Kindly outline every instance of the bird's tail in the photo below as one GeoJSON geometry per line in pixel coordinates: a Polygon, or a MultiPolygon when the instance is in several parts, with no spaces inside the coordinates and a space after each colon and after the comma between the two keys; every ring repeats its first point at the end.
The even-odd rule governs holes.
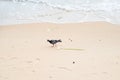
{"type": "Polygon", "coordinates": [[[51,40],[46,40],[49,42],[51,40]]]}
{"type": "Polygon", "coordinates": [[[61,38],[60,40],[59,38],[58,42],[62,42],[61,38]]]}

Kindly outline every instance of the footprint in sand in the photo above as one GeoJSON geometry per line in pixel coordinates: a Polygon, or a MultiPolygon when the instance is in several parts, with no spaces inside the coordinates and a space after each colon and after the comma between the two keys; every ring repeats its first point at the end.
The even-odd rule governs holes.
{"type": "Polygon", "coordinates": [[[50,79],[54,77],[53,76],[49,76],[50,79]]]}
{"type": "Polygon", "coordinates": [[[0,60],[4,60],[5,58],[4,57],[0,57],[0,60]]]}
{"type": "Polygon", "coordinates": [[[40,61],[40,58],[36,58],[37,61],[40,61]]]}
{"type": "Polygon", "coordinates": [[[35,70],[32,70],[32,72],[35,72],[35,70]]]}
{"type": "Polygon", "coordinates": [[[101,72],[104,74],[109,74],[106,72],[101,72]]]}
{"type": "Polygon", "coordinates": [[[32,63],[34,62],[32,61],[27,61],[27,63],[31,64],[32,63]]]}
{"type": "Polygon", "coordinates": [[[17,57],[12,57],[9,59],[13,60],[17,59],[17,57]]]}
{"type": "Polygon", "coordinates": [[[118,60],[117,62],[116,60],[116,64],[119,64],[118,60]]]}
{"type": "Polygon", "coordinates": [[[15,48],[14,44],[13,46],[12,44],[11,48],[15,48]]]}

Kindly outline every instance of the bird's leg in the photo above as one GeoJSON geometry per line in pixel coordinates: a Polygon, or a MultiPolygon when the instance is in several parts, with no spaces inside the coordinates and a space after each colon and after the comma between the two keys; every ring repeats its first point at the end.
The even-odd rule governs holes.
{"type": "Polygon", "coordinates": [[[52,47],[56,47],[58,45],[54,44],[53,45],[52,47]]]}
{"type": "Polygon", "coordinates": [[[54,46],[57,47],[56,43],[54,46]]]}
{"type": "Polygon", "coordinates": [[[54,43],[53,46],[51,47],[54,47],[54,43]]]}

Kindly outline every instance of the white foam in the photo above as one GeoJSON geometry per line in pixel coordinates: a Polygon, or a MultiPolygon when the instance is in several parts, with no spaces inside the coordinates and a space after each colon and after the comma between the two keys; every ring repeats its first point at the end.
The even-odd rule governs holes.
{"type": "Polygon", "coordinates": [[[120,24],[120,5],[120,0],[66,0],[68,1],[64,0],[29,0],[8,0],[4,1],[0,1],[0,25],[5,24],[14,24],[23,23],[40,22],[47,22],[62,23],[77,22],[94,21],[106,21],[108,22],[120,24]]]}

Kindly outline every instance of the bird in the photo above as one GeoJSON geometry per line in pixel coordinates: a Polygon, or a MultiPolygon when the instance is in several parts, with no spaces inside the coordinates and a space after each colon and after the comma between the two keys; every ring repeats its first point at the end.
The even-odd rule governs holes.
{"type": "Polygon", "coordinates": [[[53,45],[53,47],[54,47],[56,43],[61,42],[63,41],[61,39],[57,40],[52,40],[54,39],[50,40],[47,40],[49,43],[53,45]]]}

